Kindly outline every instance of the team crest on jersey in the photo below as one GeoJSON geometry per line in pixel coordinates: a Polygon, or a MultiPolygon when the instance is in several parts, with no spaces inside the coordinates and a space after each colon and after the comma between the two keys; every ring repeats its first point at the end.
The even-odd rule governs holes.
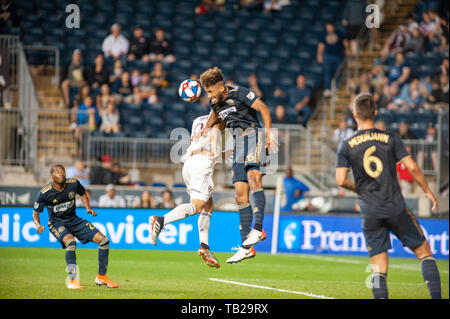
{"type": "Polygon", "coordinates": [[[74,199],[75,197],[75,192],[71,192],[68,194],[68,198],[70,199],[74,199]]]}
{"type": "Polygon", "coordinates": [[[58,202],[57,199],[54,199],[53,201],[53,205],[54,204],[58,202]]]}
{"type": "Polygon", "coordinates": [[[234,106],[235,105],[235,101],[232,99],[227,99],[225,102],[226,104],[230,106],[234,106]]]}

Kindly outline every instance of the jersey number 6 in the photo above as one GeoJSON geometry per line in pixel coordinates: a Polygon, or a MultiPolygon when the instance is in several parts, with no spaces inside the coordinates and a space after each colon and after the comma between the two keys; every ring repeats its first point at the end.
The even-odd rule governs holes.
{"type": "Polygon", "coordinates": [[[372,155],[376,150],[376,146],[371,146],[365,151],[363,159],[364,169],[367,174],[371,177],[373,178],[377,178],[381,173],[383,169],[383,164],[381,160],[377,157],[372,155]],[[372,163],[376,164],[375,165],[375,169],[372,169],[372,163]]]}

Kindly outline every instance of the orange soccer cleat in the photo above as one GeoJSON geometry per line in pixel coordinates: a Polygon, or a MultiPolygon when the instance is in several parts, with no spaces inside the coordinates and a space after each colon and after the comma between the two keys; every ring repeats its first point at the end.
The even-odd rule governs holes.
{"type": "Polygon", "coordinates": [[[118,288],[119,286],[118,284],[113,282],[105,275],[99,275],[99,274],[96,276],[95,283],[100,286],[101,285],[105,285],[109,288],[118,288]]]}
{"type": "Polygon", "coordinates": [[[81,287],[79,280],[78,282],[78,279],[74,278],[74,279],[69,280],[67,287],[70,289],[83,289],[82,285],[81,287]]]}

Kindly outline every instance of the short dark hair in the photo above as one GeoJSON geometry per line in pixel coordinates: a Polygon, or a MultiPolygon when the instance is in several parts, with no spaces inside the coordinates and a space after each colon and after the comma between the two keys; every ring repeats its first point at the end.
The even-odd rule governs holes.
{"type": "Polygon", "coordinates": [[[219,82],[223,82],[223,75],[221,70],[216,66],[217,67],[211,68],[202,73],[200,77],[200,82],[202,86],[207,87],[214,85],[219,82]]]}
{"type": "Polygon", "coordinates": [[[50,170],[50,174],[54,174],[53,173],[57,168],[61,168],[65,170],[65,167],[61,164],[56,164],[52,166],[51,166],[50,170]]]}
{"type": "Polygon", "coordinates": [[[360,119],[364,121],[374,119],[375,115],[376,107],[375,102],[372,95],[368,93],[360,93],[355,97],[354,106],[354,110],[360,119]]]}

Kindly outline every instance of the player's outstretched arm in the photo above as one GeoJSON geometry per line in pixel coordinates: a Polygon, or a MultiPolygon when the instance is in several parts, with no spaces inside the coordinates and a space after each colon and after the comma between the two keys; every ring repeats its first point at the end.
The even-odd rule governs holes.
{"type": "Polygon", "coordinates": [[[356,192],[356,187],[355,183],[351,181],[348,177],[349,168],[345,167],[339,167],[337,168],[336,169],[336,181],[338,185],[339,186],[354,192],[356,192]]]}
{"type": "Polygon", "coordinates": [[[433,204],[432,211],[435,212],[437,211],[438,207],[437,199],[429,187],[429,186],[424,176],[422,171],[414,160],[411,155],[404,157],[401,161],[407,168],[410,173],[422,189],[426,196],[431,200],[433,204]]]}
{"type": "Polygon", "coordinates": [[[268,149],[269,153],[274,153],[278,151],[278,146],[279,144],[276,139],[273,135],[271,131],[271,127],[272,123],[270,111],[266,104],[259,98],[254,101],[251,107],[257,111],[259,111],[264,124],[266,136],[266,148],[268,149]]]}
{"type": "Polygon", "coordinates": [[[44,229],[44,228],[40,223],[40,221],[39,212],[35,211],[33,211],[33,220],[37,229],[37,233],[40,234],[41,234],[44,229]]]}
{"type": "Polygon", "coordinates": [[[95,216],[98,214],[93,210],[91,209],[90,205],[89,200],[86,193],[80,197],[80,199],[87,211],[87,213],[93,215],[91,216],[95,216]]]}

